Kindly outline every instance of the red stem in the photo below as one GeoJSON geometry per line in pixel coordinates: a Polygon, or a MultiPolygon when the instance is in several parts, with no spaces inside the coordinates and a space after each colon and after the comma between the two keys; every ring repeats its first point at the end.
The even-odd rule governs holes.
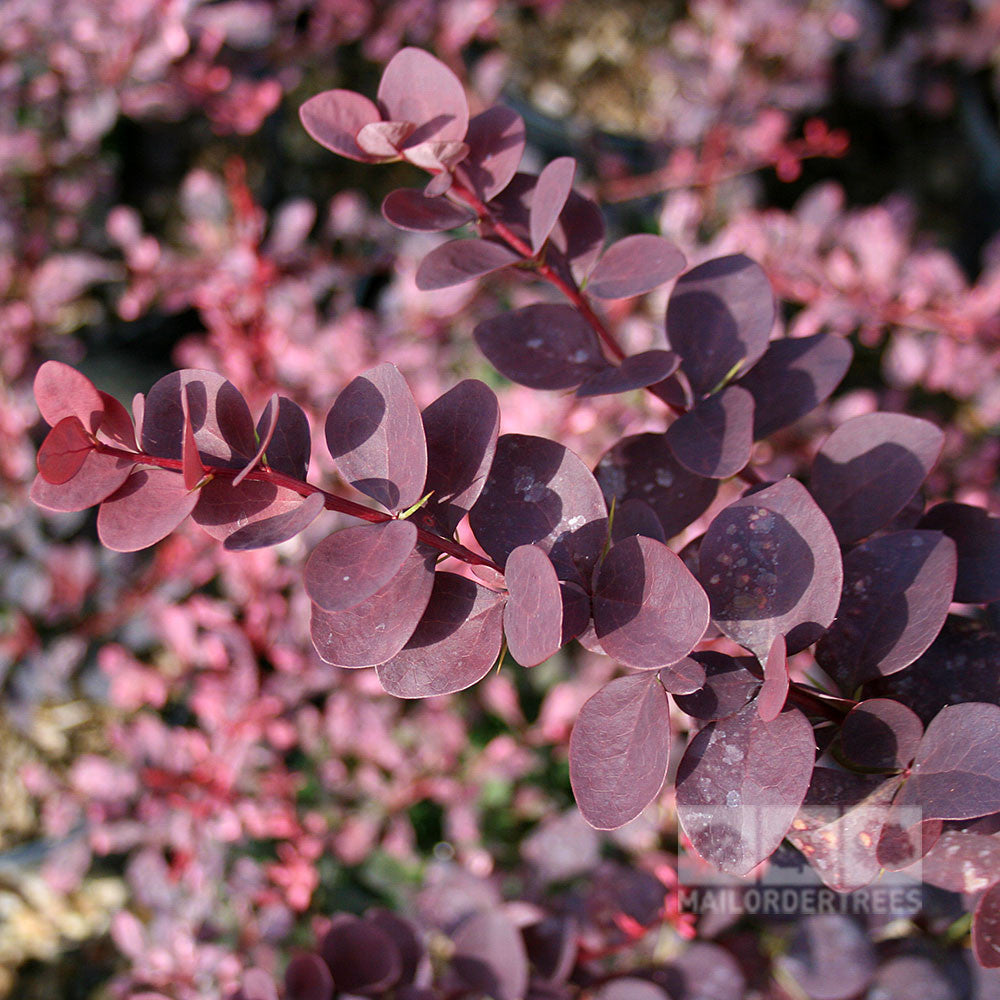
{"type": "MultiPolygon", "coordinates": [[[[307,482],[299,480],[263,466],[248,473],[244,479],[268,483],[291,490],[304,497],[318,492],[324,496],[324,508],[348,514],[373,523],[382,523],[393,519],[392,515],[366,507],[358,503],[338,496],[307,482]]],[[[417,526],[418,538],[435,549],[469,564],[486,566],[502,573],[502,568],[490,559],[475,553],[459,543],[417,526]]],[[[100,452],[133,461],[175,471],[182,471],[181,460],[136,453],[98,443],[95,448],[100,452]]],[[[213,466],[204,466],[208,477],[233,478],[242,471],[237,468],[213,466]]]]}

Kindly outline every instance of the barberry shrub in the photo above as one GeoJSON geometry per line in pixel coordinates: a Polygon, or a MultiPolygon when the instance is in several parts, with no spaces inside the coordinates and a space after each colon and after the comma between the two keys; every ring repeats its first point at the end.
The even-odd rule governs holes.
{"type": "MultiPolygon", "coordinates": [[[[681,251],[659,235],[630,235],[607,246],[600,208],[573,187],[577,163],[563,156],[535,175],[518,172],[526,136],[518,114],[499,106],[470,117],[464,90],[449,68],[419,49],[402,49],[386,67],[375,100],[343,89],[319,94],[302,106],[302,121],[313,138],[337,154],[371,164],[403,160],[431,174],[423,190],[394,190],[381,207],[390,224],[418,232],[467,231],[430,251],[415,274],[418,287],[432,292],[512,267],[553,285],[565,301],[530,304],[479,322],[474,340],[495,369],[517,384],[581,397],[646,390],[663,403],[663,430],[628,436],[610,447],[593,470],[557,440],[500,432],[500,407],[493,391],[479,380],[462,381],[421,411],[400,372],[389,362],[356,376],[334,400],[323,425],[327,446],[344,481],[377,506],[369,506],[309,483],[310,420],[294,402],[274,395],[256,419],[237,387],[213,372],[189,369],[167,375],[127,409],[64,363],[46,362],[34,382],[39,410],[52,428],[40,449],[32,499],[48,511],[77,511],[98,504],[97,531],[107,548],[130,552],[157,543],[189,516],[230,550],[270,546],[291,538],[329,509],[360,520],[319,542],[303,567],[315,648],[324,661],[346,668],[374,667],[384,690],[403,699],[459,692],[485,677],[507,650],[523,668],[538,665],[574,639],[626,668],[584,704],[569,742],[570,776],[579,809],[594,827],[614,830],[636,817],[660,794],[671,761],[671,698],[696,724],[675,773],[679,824],[696,852],[723,872],[743,876],[789,839],[830,888],[847,892],[921,862],[925,879],[952,891],[980,892],[970,935],[981,964],[1000,966],[1000,897],[994,851],[983,851],[984,817],[1000,812],[1000,642],[988,626],[985,606],[1000,599],[1000,523],[981,509],[945,500],[925,509],[921,489],[943,446],[942,429],[914,415],[878,412],[847,420],[820,445],[807,476],[769,481],[750,465],[754,443],[790,426],[830,397],[851,364],[850,342],[830,333],[774,340],[775,300],[764,270],[742,253],[711,259],[689,269],[681,251]],[[666,309],[664,348],[626,355],[597,301],[639,296],[675,278],[666,309]],[[668,544],[708,512],[722,481],[735,477],[747,485],[680,554],[668,544]],[[789,676],[789,657],[808,651],[835,691],[789,676]],[[464,519],[478,549],[457,539],[464,519]]],[[[327,981],[318,965],[305,963],[295,974],[327,981]]]]}

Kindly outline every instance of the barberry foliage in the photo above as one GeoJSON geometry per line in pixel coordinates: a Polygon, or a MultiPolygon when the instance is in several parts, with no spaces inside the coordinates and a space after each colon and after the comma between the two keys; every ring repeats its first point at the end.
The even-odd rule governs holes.
{"type": "MultiPolygon", "coordinates": [[[[302,105],[302,121],[310,135],[333,153],[371,165],[402,161],[431,174],[423,189],[395,189],[382,203],[384,219],[407,232],[463,232],[426,253],[414,274],[418,289],[435,293],[510,269],[545,283],[554,295],[479,320],[472,338],[500,375],[529,389],[571,393],[578,399],[643,392],[657,400],[659,427],[615,441],[592,469],[564,443],[525,433],[501,433],[500,401],[482,381],[462,380],[421,409],[400,371],[389,361],[360,373],[341,389],[324,417],[323,436],[343,485],[377,505],[310,483],[311,420],[297,404],[275,393],[256,416],[236,385],[209,370],[186,369],[166,375],[127,409],[67,364],[47,361],[34,380],[38,408],[51,429],[40,448],[32,499],[46,510],[71,512],[98,505],[97,535],[112,551],[133,552],[166,539],[188,516],[230,550],[246,550],[286,543],[330,510],[363,522],[336,530],[313,548],[302,569],[316,653],[337,668],[372,668],[386,692],[408,700],[458,692],[484,679],[508,651],[521,667],[535,668],[574,640],[625,669],[582,704],[569,743],[569,774],[577,805],[591,826],[608,831],[628,824],[661,794],[674,758],[673,793],[683,833],[700,857],[729,875],[746,875],[790,840],[829,888],[849,892],[873,883],[882,871],[917,867],[949,890],[981,891],[970,934],[981,964],[1000,965],[1000,909],[994,852],[980,850],[977,822],[1000,812],[1000,711],[995,670],[961,671],[977,655],[987,606],[1000,600],[1000,523],[983,509],[921,494],[942,450],[945,432],[926,419],[902,413],[867,413],[844,421],[823,441],[800,477],[756,467],[755,445],[792,426],[829,398],[852,364],[851,344],[834,331],[782,336],[772,285],[760,264],[737,251],[689,266],[682,250],[660,235],[636,234],[607,244],[599,205],[574,187],[577,163],[557,157],[536,175],[520,171],[526,131],[518,114],[500,105],[471,116],[463,86],[448,67],[420,49],[404,48],[388,62],[373,100],[350,90],[327,90],[302,105]],[[611,302],[652,292],[671,280],[660,346],[628,353],[607,317],[611,302]],[[701,723],[676,759],[669,702],[701,723]],[[802,664],[821,667],[831,686],[804,679],[802,664]]],[[[378,993],[405,981],[401,962],[415,947],[397,917],[336,918],[316,957],[292,963],[285,994],[304,1000],[327,1000],[333,991],[378,993]]],[[[468,989],[514,1000],[528,988],[523,943],[511,922],[483,913],[455,931],[453,969],[468,989]]],[[[611,980],[604,991],[657,989],[611,980]]],[[[246,1000],[266,994],[245,984],[246,1000]]]]}

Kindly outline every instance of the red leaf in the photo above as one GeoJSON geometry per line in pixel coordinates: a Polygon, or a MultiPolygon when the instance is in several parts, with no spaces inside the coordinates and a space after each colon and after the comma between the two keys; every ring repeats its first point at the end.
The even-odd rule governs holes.
{"type": "Polygon", "coordinates": [[[355,137],[365,125],[381,120],[381,115],[376,105],[363,95],[347,90],[335,89],[315,95],[303,104],[299,113],[303,125],[312,138],[330,150],[344,157],[363,162],[377,162],[378,158],[367,153],[358,146],[355,137]]]}
{"type": "Polygon", "coordinates": [[[43,419],[52,427],[68,416],[76,416],[86,429],[95,434],[103,419],[104,405],[99,392],[89,379],[70,366],[56,361],[47,361],[39,368],[34,381],[34,394],[43,419]]]}
{"type": "Polygon", "coordinates": [[[63,418],[53,427],[41,445],[37,457],[38,471],[45,481],[53,485],[60,485],[72,479],[82,467],[95,445],[77,416],[71,415],[63,418]]]}
{"type": "Polygon", "coordinates": [[[114,551],[125,552],[135,551],[151,546],[172,532],[193,510],[199,498],[198,491],[188,491],[182,476],[173,471],[159,468],[144,468],[133,471],[120,489],[101,504],[97,520],[98,534],[103,544],[114,551]]]}

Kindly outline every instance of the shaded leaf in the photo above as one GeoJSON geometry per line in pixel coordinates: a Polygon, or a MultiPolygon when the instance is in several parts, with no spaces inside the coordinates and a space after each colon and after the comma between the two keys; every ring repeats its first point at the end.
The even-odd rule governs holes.
{"type": "Polygon", "coordinates": [[[504,630],[511,656],[522,666],[529,668],[545,661],[562,646],[562,597],[556,571],[545,552],[536,545],[522,545],[512,551],[506,562],[504,572],[509,595],[503,614],[504,630]]]}
{"type": "MultiPolygon", "coordinates": [[[[522,932],[528,955],[538,975],[550,983],[564,983],[572,971],[577,957],[578,945],[578,929],[576,921],[572,917],[553,915],[525,927],[522,932]]],[[[595,832],[581,821],[579,825],[596,838],[595,832]]]]}
{"type": "Polygon", "coordinates": [[[313,644],[322,659],[334,665],[351,668],[374,666],[390,660],[400,652],[414,633],[428,605],[434,583],[433,558],[422,553],[419,547],[409,555],[398,573],[383,587],[365,600],[345,610],[329,612],[313,605],[310,629],[313,644]]]}
{"type": "Polygon", "coordinates": [[[622,976],[611,980],[603,984],[597,991],[595,995],[598,1000],[670,1000],[666,993],[658,986],[648,980],[635,977],[622,976]]]}
{"type": "Polygon", "coordinates": [[[415,278],[417,288],[423,291],[431,291],[464,283],[516,263],[522,259],[517,253],[500,243],[478,238],[455,239],[437,247],[426,256],[418,267],[415,278]]]}
{"type": "Polygon", "coordinates": [[[145,400],[141,434],[143,452],[163,458],[182,459],[185,420],[182,397],[185,392],[197,448],[202,460],[212,464],[241,468],[256,451],[256,438],[253,421],[245,399],[231,383],[216,373],[197,369],[186,369],[168,374],[155,383],[145,400]]]}
{"type": "Polygon", "coordinates": [[[361,162],[377,162],[377,158],[367,153],[358,146],[355,137],[364,126],[382,119],[377,105],[362,95],[349,90],[333,89],[313,96],[302,105],[299,111],[301,121],[306,130],[315,141],[339,155],[361,162]]]}
{"type": "Polygon", "coordinates": [[[669,707],[666,696],[653,673],[618,678],[605,685],[584,704],[573,728],[569,748],[570,778],[577,805],[588,823],[598,829],[616,829],[633,819],[658,795],[666,774],[670,743],[669,707]]]}
{"type": "Polygon", "coordinates": [[[469,209],[459,206],[440,197],[431,198],[418,191],[406,189],[397,189],[386,196],[381,206],[382,213],[386,220],[398,228],[415,232],[439,232],[456,228],[474,220],[475,216],[469,209]]]}
{"type": "Polygon", "coordinates": [[[607,532],[607,512],[601,492],[592,474],[577,456],[556,442],[528,435],[510,434],[500,436],[491,470],[483,491],[470,513],[470,525],[481,546],[498,564],[504,564],[512,551],[520,545],[535,544],[546,552],[556,567],[560,579],[589,580],[593,567],[603,548],[607,532]]]}
{"type": "Polygon", "coordinates": [[[180,394],[183,418],[181,467],[184,484],[187,490],[194,490],[205,476],[205,470],[198,453],[193,430],[190,412],[190,405],[187,387],[185,385],[180,394]]]}
{"type": "Polygon", "coordinates": [[[127,410],[115,397],[98,390],[103,405],[104,411],[100,426],[97,433],[98,439],[133,452],[138,450],[135,430],[132,419],[127,410]]]}
{"type": "Polygon", "coordinates": [[[711,259],[694,268],[679,278],[669,298],[666,317],[668,345],[682,357],[684,371],[696,394],[711,393],[738,364],[745,371],[754,365],[766,351],[775,313],[774,297],[769,282],[760,265],[741,254],[711,259]]]}
{"type": "Polygon", "coordinates": [[[877,956],[866,929],[850,918],[839,914],[806,915],[798,926],[787,953],[779,959],[779,965],[814,1000],[848,1000],[861,994],[874,977],[877,966],[877,956]]]}
{"type": "Polygon", "coordinates": [[[944,707],[929,724],[916,752],[910,775],[894,803],[900,807],[919,807],[924,819],[968,819],[1000,811],[1000,706],[982,703],[966,703],[944,707]]]}
{"type": "Polygon", "coordinates": [[[603,299],[618,299],[645,293],[680,274],[686,264],[685,256],[676,245],[661,237],[649,234],[635,234],[617,241],[605,251],[591,273],[587,285],[588,293],[603,299]]]}
{"type": "Polygon", "coordinates": [[[389,910],[381,908],[371,908],[364,915],[365,921],[383,931],[395,944],[401,959],[401,972],[396,984],[412,983],[426,955],[426,949],[418,936],[416,929],[410,921],[389,910]]]}
{"type": "Polygon", "coordinates": [[[712,618],[724,633],[764,659],[777,635],[785,636],[789,655],[816,641],[835,616],[842,587],[842,568],[839,545],[823,513],[800,482],[786,479],[739,499],[720,512],[706,531],[699,552],[699,578],[711,601],[712,618]]]}
{"type": "Polygon", "coordinates": [[[417,528],[408,520],[391,520],[382,523],[357,525],[332,533],[315,547],[307,560],[304,571],[305,588],[311,600],[320,608],[327,611],[342,611],[358,605],[386,586],[400,571],[416,548],[417,528]]]}
{"type": "Polygon", "coordinates": [[[817,644],[816,661],[848,694],[863,682],[900,671],[924,653],[941,630],[949,608],[956,568],[956,556],[953,541],[936,531],[906,530],[874,538],[850,551],[844,559],[844,587],[835,622],[817,644]]]}
{"type": "Polygon", "coordinates": [[[50,484],[40,474],[33,480],[29,498],[38,506],[49,511],[67,512],[84,510],[106,499],[123,485],[136,464],[134,460],[107,455],[92,450],[86,455],[80,468],[72,478],[61,484],[50,484]]]}
{"type": "Polygon", "coordinates": [[[763,722],[771,722],[779,715],[784,706],[789,688],[789,681],[786,652],[786,646],[783,636],[777,635],[773,642],[764,663],[764,682],[757,698],[758,713],[763,722]]]}
{"type": "Polygon", "coordinates": [[[750,392],[754,399],[754,439],[761,439],[793,423],[810,412],[831,395],[848,370],[854,353],[850,341],[840,335],[819,333],[808,337],[779,339],[770,342],[765,353],[753,367],[740,378],[738,384],[750,392]]]}
{"type": "Polygon", "coordinates": [[[529,973],[527,956],[521,935],[505,915],[496,911],[475,913],[462,922],[453,936],[455,951],[452,961],[453,968],[468,987],[474,991],[484,993],[496,1000],[520,1000],[527,990],[529,973]]]}
{"type": "Polygon", "coordinates": [[[886,524],[915,494],[938,458],[944,439],[942,432],[928,421],[903,414],[879,412],[855,417],[840,426],[827,438],[814,459],[810,477],[810,491],[829,519],[839,540],[845,545],[863,538],[886,524]]]}
{"type": "Polygon", "coordinates": [[[943,532],[955,543],[958,563],[953,599],[958,602],[985,603],[1000,600],[1000,518],[990,517],[985,510],[966,504],[947,502],[933,506],[919,523],[919,528],[943,532]]]}
{"type": "Polygon", "coordinates": [[[809,786],[815,759],[815,745],[810,723],[797,709],[786,710],[771,722],[763,722],[752,703],[733,715],[707,725],[693,737],[680,763],[676,783],[678,818],[697,853],[728,874],[743,875],[773,853],[789,829],[809,786]]]}
{"type": "Polygon", "coordinates": [[[679,660],[675,663],[662,668],[658,673],[661,684],[667,692],[676,695],[692,694],[703,688],[706,681],[706,673],[704,667],[690,655],[679,660]]]}
{"type": "Polygon", "coordinates": [[[739,386],[728,386],[720,392],[699,401],[687,412],[680,415],[667,429],[666,439],[678,461],[690,471],[704,477],[725,479],[741,471],[749,461],[753,442],[753,423],[754,401],[750,393],[739,386]]]}
{"type": "Polygon", "coordinates": [[[258,464],[269,447],[277,426],[280,412],[279,405],[279,397],[273,393],[259,419],[257,425],[256,435],[258,440],[258,446],[255,454],[233,480],[233,485],[237,487],[258,464]]]}
{"type": "Polygon", "coordinates": [[[989,888],[978,901],[973,917],[972,934],[972,944],[976,959],[985,968],[1000,968],[1000,881],[989,888]]]}
{"type": "Polygon", "coordinates": [[[502,643],[503,599],[500,595],[464,577],[443,571],[435,572],[431,597],[416,629],[398,654],[376,667],[378,678],[388,693],[400,698],[421,698],[449,694],[469,687],[485,677],[499,656],[502,643]]]}
{"type": "MultiPolygon", "coordinates": [[[[309,421],[301,407],[289,399],[279,396],[277,420],[265,453],[266,465],[275,471],[301,481],[306,480],[311,452],[311,435],[309,421]]],[[[270,414],[265,410],[257,424],[256,433],[258,439],[268,436],[270,414]]]]}
{"type": "Polygon", "coordinates": [[[49,360],[43,363],[36,374],[33,386],[36,402],[43,419],[53,428],[67,417],[75,416],[89,433],[96,433],[102,422],[104,414],[104,405],[100,393],[89,379],[72,367],[61,362],[49,360]]]}
{"type": "Polygon", "coordinates": [[[952,892],[965,893],[976,893],[988,888],[997,878],[1000,871],[1000,839],[993,836],[946,829],[920,860],[913,873],[915,877],[924,882],[952,892]]]}
{"type": "Polygon", "coordinates": [[[186,490],[182,476],[170,470],[155,468],[134,469],[119,489],[102,503],[97,516],[97,530],[101,541],[107,548],[120,552],[136,551],[154,544],[172,532],[193,510],[198,500],[198,492],[186,490]]]}
{"type": "Polygon", "coordinates": [[[612,542],[617,542],[636,535],[640,535],[662,542],[666,541],[661,523],[652,508],[641,500],[633,498],[616,505],[612,525],[611,538],[612,542]]]}
{"type": "Polygon", "coordinates": [[[331,1000],[333,993],[333,981],[331,972],[325,962],[316,954],[301,954],[293,957],[286,968],[284,984],[286,1000],[331,1000]]]}
{"type": "Polygon", "coordinates": [[[465,139],[470,152],[457,169],[457,174],[483,201],[489,201],[502,191],[516,174],[525,147],[525,127],[521,116],[507,106],[497,105],[477,114],[470,120],[465,139]]]}
{"type": "Polygon", "coordinates": [[[592,270],[601,253],[604,241],[605,229],[603,213],[593,200],[573,190],[570,195],[555,227],[550,235],[547,259],[561,270],[569,270],[569,276],[577,281],[583,281],[592,270]]]}
{"type": "Polygon", "coordinates": [[[625,437],[617,442],[601,459],[594,473],[609,505],[613,498],[619,503],[632,499],[642,500],[654,510],[660,520],[666,539],[672,538],[694,521],[711,505],[718,488],[717,481],[698,476],[681,466],[674,457],[663,434],[646,433],[625,437]]]}
{"type": "Polygon", "coordinates": [[[380,121],[367,124],[360,129],[355,138],[358,145],[364,152],[378,159],[393,159],[397,157],[404,142],[416,130],[413,122],[380,121]]]}
{"type": "Polygon", "coordinates": [[[420,500],[427,469],[427,453],[420,413],[405,381],[394,364],[384,363],[356,377],[341,392],[328,413],[325,427],[327,444],[340,472],[351,485],[391,510],[404,510],[420,500]]]}
{"type": "Polygon", "coordinates": [[[468,379],[459,383],[424,409],[422,415],[428,458],[428,469],[422,495],[432,494],[423,511],[443,527],[443,533],[450,536],[481,493],[495,453],[500,417],[497,397],[490,388],[478,380],[468,379]]]}
{"type": "Polygon", "coordinates": [[[705,650],[690,654],[689,658],[702,667],[705,672],[704,686],[690,694],[678,693],[675,699],[679,708],[692,717],[705,721],[712,721],[735,714],[748,704],[760,686],[762,679],[747,668],[756,661],[749,657],[734,657],[712,650],[705,650]]]}
{"type": "Polygon", "coordinates": [[[922,1000],[960,1000],[960,996],[943,971],[930,959],[921,955],[903,955],[892,958],[880,965],[867,995],[874,1000],[910,1000],[918,996],[922,1000]]]}
{"type": "Polygon", "coordinates": [[[418,127],[407,141],[407,146],[431,140],[462,140],[465,136],[469,121],[468,106],[464,88],[453,72],[443,63],[422,49],[407,47],[397,52],[386,66],[381,78],[377,94],[378,104],[384,118],[391,121],[415,123],[418,127]]]}
{"type": "Polygon", "coordinates": [[[918,716],[901,703],[888,699],[868,699],[857,704],[844,719],[839,738],[839,744],[844,756],[856,766],[874,770],[901,770],[908,767],[913,758],[923,734],[923,726],[918,716]]]}
{"type": "Polygon", "coordinates": [[[401,956],[392,938],[372,922],[340,912],[332,918],[329,929],[319,943],[318,951],[330,970],[338,992],[355,993],[378,993],[388,988],[398,981],[402,969],[401,956]]]}
{"type": "Polygon", "coordinates": [[[608,365],[586,378],[576,391],[576,395],[581,398],[626,392],[652,385],[666,378],[676,370],[680,360],[672,351],[652,350],[626,357],[619,365],[608,365]]]}
{"type": "Polygon", "coordinates": [[[550,234],[564,207],[571,191],[576,168],[576,160],[571,157],[560,157],[548,163],[538,176],[532,196],[529,217],[529,231],[532,250],[537,254],[550,234]]]}
{"type": "Polygon", "coordinates": [[[62,485],[70,480],[81,470],[89,455],[93,452],[95,445],[77,416],[71,415],[60,419],[47,435],[39,449],[37,457],[37,467],[42,478],[45,482],[54,486],[62,485]]]}
{"type": "Polygon", "coordinates": [[[291,538],[308,527],[324,508],[324,499],[322,493],[314,493],[304,498],[296,496],[295,500],[281,496],[286,491],[278,490],[278,501],[255,517],[248,518],[248,523],[240,526],[225,538],[224,547],[228,550],[249,550],[278,544],[291,538]]]}
{"type": "Polygon", "coordinates": [[[707,596],[679,557],[662,543],[642,536],[634,536],[614,544],[607,553],[596,575],[592,599],[595,634],[604,651],[623,664],[640,669],[655,669],[677,661],[688,654],[702,637],[708,624],[709,608],[707,596]]]}
{"type": "Polygon", "coordinates": [[[654,973],[654,977],[668,992],[671,1000],[745,1000],[746,982],[739,965],[730,953],[720,946],[699,940],[691,944],[680,956],[654,973]]]}
{"type": "Polygon", "coordinates": [[[497,370],[513,381],[535,389],[571,389],[606,364],[597,337],[590,325],[574,307],[563,304],[540,303],[503,313],[479,323],[474,330],[474,336],[481,351],[497,370]]]}

